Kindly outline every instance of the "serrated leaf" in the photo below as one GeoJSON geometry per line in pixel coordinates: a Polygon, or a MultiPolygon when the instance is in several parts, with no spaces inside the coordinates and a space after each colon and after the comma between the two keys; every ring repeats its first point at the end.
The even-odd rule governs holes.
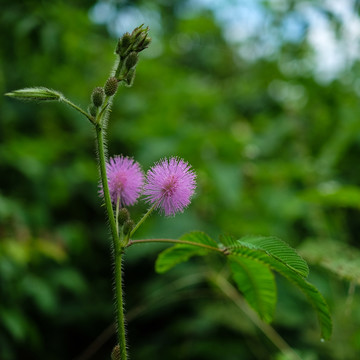
{"type": "Polygon", "coordinates": [[[228,258],[235,282],[247,301],[264,321],[271,322],[274,314],[277,297],[276,285],[273,273],[268,266],[256,260],[253,260],[249,258],[237,256],[229,256],[228,258]]]}
{"type": "Polygon", "coordinates": [[[243,244],[250,244],[254,246],[258,249],[264,250],[271,255],[285,263],[289,267],[296,271],[304,277],[307,277],[309,273],[309,269],[307,264],[305,260],[292,248],[286,243],[280,239],[275,237],[250,236],[246,236],[238,240],[243,244]]]}
{"type": "Polygon", "coordinates": [[[201,244],[210,246],[218,248],[218,243],[207,235],[206,233],[199,231],[192,231],[194,232],[187,233],[180,237],[180,240],[188,241],[201,244]]]}
{"type": "Polygon", "coordinates": [[[309,273],[309,269],[307,264],[305,260],[297,253],[295,249],[291,248],[287,243],[276,237],[251,236],[247,236],[242,238],[238,240],[230,236],[221,236],[220,239],[223,245],[230,251],[237,248],[241,246],[245,246],[252,249],[258,249],[264,251],[273,257],[281,261],[287,266],[293,270],[299,273],[302,277],[307,277],[309,273]]]}
{"type": "Polygon", "coordinates": [[[165,250],[159,254],[155,264],[155,270],[159,273],[163,273],[169,270],[176,265],[180,263],[188,261],[192,257],[197,255],[202,256],[207,254],[207,250],[205,249],[189,245],[175,245],[165,250]]]}
{"type": "MultiPolygon", "coordinates": [[[[155,266],[155,270],[159,273],[163,273],[169,270],[176,265],[180,263],[188,261],[191,257],[196,256],[202,256],[207,255],[210,250],[206,248],[195,245],[187,244],[178,244],[167,249],[160,253],[156,261],[155,266]]],[[[181,240],[214,248],[218,248],[218,244],[205,233],[196,231],[184,235],[179,239],[181,240]]]]}
{"type": "Polygon", "coordinates": [[[304,279],[300,274],[289,267],[281,261],[263,250],[247,246],[245,244],[241,244],[231,250],[231,254],[236,256],[245,257],[251,259],[256,260],[268,265],[271,269],[275,270],[297,286],[306,296],[316,311],[318,316],[322,335],[324,339],[329,339],[332,331],[332,322],[328,306],[325,300],[319,291],[311,284],[304,279]]]}
{"type": "Polygon", "coordinates": [[[236,248],[238,245],[238,240],[232,236],[230,235],[220,235],[220,241],[225,247],[230,249],[232,248],[236,248]]]}

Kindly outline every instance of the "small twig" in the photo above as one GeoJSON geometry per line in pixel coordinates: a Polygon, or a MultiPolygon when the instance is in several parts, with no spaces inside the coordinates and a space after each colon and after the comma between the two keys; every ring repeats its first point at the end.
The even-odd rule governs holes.
{"type": "Polygon", "coordinates": [[[208,245],[184,240],[172,239],[142,239],[140,240],[130,240],[128,244],[127,243],[127,247],[138,244],[143,243],[166,243],[179,244],[195,246],[207,249],[208,250],[214,251],[227,255],[227,249],[222,249],[208,245]]]}
{"type": "Polygon", "coordinates": [[[237,290],[226,278],[218,274],[214,274],[210,279],[222,292],[234,302],[236,306],[240,308],[245,314],[267,337],[277,348],[291,360],[302,360],[299,356],[285,341],[275,330],[275,329],[260,319],[254,310],[253,311],[244,299],[237,290]]]}
{"type": "Polygon", "coordinates": [[[72,107],[76,110],[82,114],[94,125],[95,125],[95,121],[94,120],[89,114],[79,107],[66,98],[64,97],[60,100],[66,103],[68,105],[72,107]]]}

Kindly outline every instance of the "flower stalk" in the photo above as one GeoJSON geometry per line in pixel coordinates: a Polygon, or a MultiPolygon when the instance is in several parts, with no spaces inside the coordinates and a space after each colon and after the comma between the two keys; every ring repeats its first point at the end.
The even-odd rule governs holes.
{"type": "Polygon", "coordinates": [[[113,71],[103,87],[95,87],[92,92],[88,113],[60,93],[54,90],[42,87],[26,88],[5,94],[18,100],[39,102],[50,101],[57,101],[65,103],[86,117],[94,127],[96,136],[97,159],[99,167],[101,186],[100,192],[103,197],[111,233],[114,262],[116,323],[117,331],[117,343],[112,354],[112,360],[127,360],[127,353],[123,299],[122,268],[122,256],[127,247],[137,243],[154,242],[162,242],[184,244],[198,246],[215,251],[222,252],[224,250],[207,245],[178,240],[166,239],[131,240],[132,236],[155,209],[159,209],[167,216],[172,216],[181,211],[189,204],[196,185],[195,181],[196,175],[191,169],[189,164],[178,158],[163,159],[149,170],[147,176],[147,184],[143,190],[144,176],[139,164],[130,158],[121,156],[113,157],[108,163],[105,147],[105,136],[108,115],[119,85],[131,86],[134,80],[140,52],[147,48],[151,40],[148,34],[149,28],[141,25],[129,33],[124,34],[119,40],[115,51],[118,56],[115,63],[113,71]],[[135,203],[142,190],[150,206],[148,211],[135,225],[125,207],[135,203]]]}
{"type": "Polygon", "coordinates": [[[154,203],[149,209],[137,223],[130,233],[129,235],[129,239],[131,239],[131,238],[144,221],[147,219],[154,210],[157,207],[158,203],[154,203]]]}
{"type": "MultiPolygon", "coordinates": [[[[110,226],[112,239],[115,268],[115,291],[116,313],[117,337],[119,348],[119,359],[123,360],[127,360],[125,324],[122,285],[122,257],[125,247],[123,239],[123,234],[119,229],[118,218],[120,201],[116,201],[116,218],[114,212],[107,175],[107,162],[104,143],[104,134],[106,123],[106,119],[111,107],[112,99],[116,93],[118,82],[123,81],[130,87],[135,74],[135,68],[137,61],[137,53],[143,50],[147,47],[151,40],[148,36],[148,29],[141,26],[134,30],[130,36],[129,43],[124,50],[124,43],[129,36],[125,35],[119,41],[116,52],[119,56],[116,65],[115,77],[109,78],[105,85],[105,89],[99,88],[95,88],[92,94],[92,105],[95,115],[92,121],[92,116],[81,111],[94,125],[96,132],[96,141],[101,181],[102,191],[110,226]],[[124,67],[124,63],[129,65],[124,68],[124,79],[119,76],[124,67]],[[130,61],[134,54],[129,52],[130,49],[135,53],[136,61],[130,61]]],[[[74,107],[72,103],[70,105],[74,107]]]]}
{"type": "Polygon", "coordinates": [[[108,183],[106,173],[106,161],[104,145],[103,132],[102,128],[97,123],[96,128],[96,141],[97,145],[99,166],[104,199],[110,226],[113,244],[113,250],[115,266],[114,273],[115,271],[115,290],[116,312],[116,319],[118,343],[120,347],[121,360],[127,360],[126,345],[125,323],[124,318],[123,299],[122,286],[122,256],[124,249],[120,244],[119,239],[116,220],[115,220],[113,208],[111,201],[108,183]]]}

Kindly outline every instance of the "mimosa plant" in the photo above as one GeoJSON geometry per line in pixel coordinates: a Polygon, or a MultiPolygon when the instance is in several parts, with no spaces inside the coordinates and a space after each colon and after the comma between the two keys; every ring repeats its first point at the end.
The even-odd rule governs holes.
{"type": "Polygon", "coordinates": [[[91,93],[91,103],[86,111],[76,105],[59,92],[44,87],[26,88],[10,92],[5,95],[21,100],[41,101],[57,101],[67,104],[76,110],[89,121],[95,130],[97,151],[97,158],[100,175],[99,193],[106,207],[107,219],[110,229],[113,249],[116,309],[117,341],[112,354],[112,360],[124,360],[128,359],[124,312],[122,274],[122,259],[127,248],[136,244],[160,242],[174,244],[160,254],[156,262],[156,270],[160,273],[167,271],[177,264],[186,261],[194,256],[205,256],[210,253],[216,253],[225,258],[231,271],[234,282],[246,300],[262,320],[268,322],[272,321],[276,303],[276,285],[273,272],[277,272],[289,280],[304,293],[317,312],[323,339],[328,339],[331,334],[331,319],[328,307],[323,297],[317,289],[306,280],[309,272],[308,265],[294,249],[276,237],[249,236],[239,239],[224,235],[217,241],[199,230],[184,235],[179,239],[134,239],[135,233],[152,212],[157,210],[165,216],[173,216],[182,211],[189,205],[196,186],[196,173],[186,161],[176,156],[160,160],[145,173],[138,162],[131,157],[118,155],[108,159],[105,147],[106,130],[112,104],[120,84],[130,88],[134,80],[139,53],[148,47],[151,41],[147,27],[139,26],[130,33],[125,33],[119,40],[116,47],[116,61],[110,76],[103,87],[96,87],[91,93]],[[131,218],[127,208],[135,204],[140,197],[149,204],[149,209],[142,218],[135,222],[131,218]]]}

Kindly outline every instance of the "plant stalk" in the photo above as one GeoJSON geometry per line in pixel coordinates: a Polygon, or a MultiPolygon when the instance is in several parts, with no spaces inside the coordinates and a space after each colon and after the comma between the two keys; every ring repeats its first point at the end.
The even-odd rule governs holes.
{"type": "Polygon", "coordinates": [[[99,166],[105,204],[110,226],[113,244],[115,268],[115,291],[116,313],[116,319],[118,343],[120,347],[121,360],[127,360],[126,345],[126,339],[124,317],[122,283],[122,270],[121,266],[122,260],[122,256],[124,249],[120,244],[118,235],[117,222],[115,218],[109,190],[106,172],[106,161],[104,145],[103,132],[100,124],[102,119],[100,118],[95,126],[96,130],[96,139],[97,145],[99,166]]]}
{"type": "Polygon", "coordinates": [[[112,204],[107,180],[106,169],[106,162],[104,144],[103,133],[101,127],[98,125],[96,125],[96,136],[98,155],[98,159],[101,179],[104,199],[107,213],[109,220],[112,238],[114,246],[114,250],[117,250],[118,244],[117,228],[112,204]]]}
{"type": "Polygon", "coordinates": [[[127,360],[127,356],[126,335],[125,329],[124,306],[123,302],[122,281],[122,261],[123,247],[119,251],[115,252],[115,289],[116,305],[116,309],[117,329],[118,341],[120,348],[120,360],[127,360]]]}
{"type": "Polygon", "coordinates": [[[68,99],[64,97],[60,100],[62,101],[76,110],[86,117],[93,125],[94,123],[94,119],[86,112],[78,106],[76,105],[68,99]]]}
{"type": "Polygon", "coordinates": [[[221,253],[227,255],[227,249],[225,248],[223,249],[204,244],[194,242],[190,241],[174,239],[142,239],[138,240],[130,240],[127,245],[127,247],[137,244],[146,243],[167,243],[178,244],[195,246],[207,249],[213,251],[221,253]]]}
{"type": "Polygon", "coordinates": [[[158,202],[152,205],[152,206],[138,222],[130,233],[129,238],[131,238],[144,221],[147,219],[156,207],[158,204],[158,202]]]}

